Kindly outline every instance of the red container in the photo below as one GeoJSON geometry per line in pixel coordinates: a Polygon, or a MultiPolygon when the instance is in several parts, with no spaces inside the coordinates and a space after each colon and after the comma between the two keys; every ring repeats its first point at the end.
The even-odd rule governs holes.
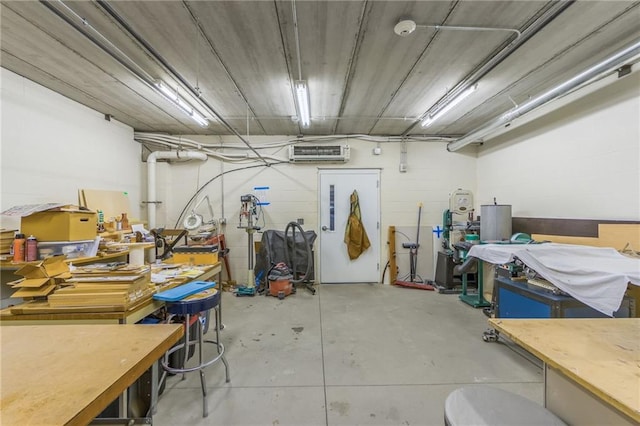
{"type": "Polygon", "coordinates": [[[20,263],[25,261],[25,244],[26,242],[24,234],[17,233],[15,237],[13,244],[13,263],[20,263]]]}
{"type": "Polygon", "coordinates": [[[37,239],[32,235],[27,238],[25,246],[26,246],[25,251],[25,260],[28,262],[38,260],[37,239]]]}
{"type": "Polygon", "coordinates": [[[279,280],[269,280],[269,295],[282,299],[289,295],[293,292],[293,285],[289,279],[283,279],[279,280]]]}

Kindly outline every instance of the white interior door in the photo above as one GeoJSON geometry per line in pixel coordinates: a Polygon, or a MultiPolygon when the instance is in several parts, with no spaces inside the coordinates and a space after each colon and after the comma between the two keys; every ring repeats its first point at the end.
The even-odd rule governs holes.
{"type": "Polygon", "coordinates": [[[380,170],[319,170],[319,199],[320,213],[319,217],[320,277],[320,283],[377,283],[380,279],[380,170]],[[355,189],[358,194],[362,223],[370,241],[371,246],[356,259],[350,260],[344,240],[346,226],[350,211],[350,197],[355,189]]]}

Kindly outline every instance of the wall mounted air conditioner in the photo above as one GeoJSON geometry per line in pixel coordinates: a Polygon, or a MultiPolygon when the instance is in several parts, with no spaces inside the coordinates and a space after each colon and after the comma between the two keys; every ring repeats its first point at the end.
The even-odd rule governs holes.
{"type": "Polygon", "coordinates": [[[324,145],[317,146],[301,145],[289,145],[289,161],[295,163],[310,163],[339,162],[343,163],[349,161],[350,155],[350,147],[347,145],[336,145],[332,146],[324,145]]]}

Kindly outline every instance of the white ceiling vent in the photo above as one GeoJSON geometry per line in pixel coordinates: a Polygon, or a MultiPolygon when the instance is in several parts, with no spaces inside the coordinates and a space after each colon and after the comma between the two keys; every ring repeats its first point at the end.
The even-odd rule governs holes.
{"type": "Polygon", "coordinates": [[[338,162],[343,163],[349,161],[350,155],[350,147],[347,145],[342,145],[328,146],[324,145],[320,146],[303,146],[289,145],[289,161],[296,163],[311,163],[338,162]]]}

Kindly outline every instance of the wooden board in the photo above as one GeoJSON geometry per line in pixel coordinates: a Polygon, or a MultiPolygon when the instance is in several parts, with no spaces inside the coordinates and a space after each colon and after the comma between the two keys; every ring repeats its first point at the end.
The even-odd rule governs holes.
{"type": "Polygon", "coordinates": [[[107,223],[111,217],[117,218],[123,213],[129,214],[131,210],[129,198],[127,193],[123,191],[86,189],[79,189],[79,201],[81,206],[86,207],[93,211],[102,210],[104,214],[104,219],[107,223]]]}
{"type": "Polygon", "coordinates": [[[127,291],[106,291],[99,293],[86,293],[81,290],[77,293],[53,293],[48,296],[49,305],[53,307],[57,306],[61,307],[80,306],[102,306],[106,305],[119,307],[115,310],[128,310],[134,304],[136,304],[142,300],[148,300],[156,292],[153,287],[143,291],[136,291],[134,294],[127,291]]]}
{"type": "Polygon", "coordinates": [[[490,325],[539,358],[577,383],[600,399],[640,423],[640,344],[640,318],[607,318],[605,319],[489,319],[490,325]]]}
{"type": "Polygon", "coordinates": [[[54,290],[56,286],[55,283],[49,283],[37,288],[29,287],[23,287],[11,295],[12,298],[22,298],[39,297],[46,296],[54,290]]]}
{"type": "Polygon", "coordinates": [[[397,279],[397,270],[396,253],[396,249],[395,226],[389,226],[388,231],[388,238],[389,262],[389,283],[393,285],[397,279]]]}
{"type": "Polygon", "coordinates": [[[11,314],[18,315],[40,314],[45,313],[74,313],[97,312],[111,312],[118,311],[118,309],[122,307],[114,306],[68,307],[51,307],[47,301],[33,301],[8,308],[11,314]]]}
{"type": "Polygon", "coordinates": [[[138,378],[175,343],[183,336],[183,326],[179,324],[153,325],[57,325],[0,327],[0,336],[2,343],[2,368],[0,372],[0,407],[3,425],[26,425],[30,424],[53,425],[86,425],[138,378]]]}
{"type": "Polygon", "coordinates": [[[612,247],[618,250],[623,250],[628,243],[634,251],[640,251],[640,224],[598,224],[598,237],[585,237],[539,234],[531,234],[535,241],[550,241],[558,243],[595,246],[598,247],[612,247]]]}

